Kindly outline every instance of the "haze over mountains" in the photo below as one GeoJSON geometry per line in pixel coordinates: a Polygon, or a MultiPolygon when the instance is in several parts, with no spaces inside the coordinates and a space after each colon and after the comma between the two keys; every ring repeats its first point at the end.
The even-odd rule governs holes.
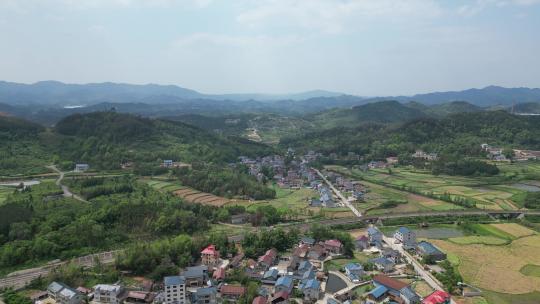
{"type": "Polygon", "coordinates": [[[460,91],[438,92],[419,94],[412,96],[393,96],[367,97],[351,96],[343,93],[320,90],[289,94],[205,94],[189,89],[173,85],[160,85],[154,84],[138,85],[106,82],[102,83],[78,84],[67,84],[56,81],[43,81],[32,84],[25,84],[0,81],[0,102],[13,105],[41,104],[54,105],[92,105],[105,102],[120,103],[170,104],[184,100],[198,100],[202,99],[213,100],[246,101],[272,101],[317,99],[328,98],[328,102],[334,101],[338,105],[355,102],[359,104],[381,100],[396,100],[402,102],[414,101],[426,104],[437,104],[455,101],[466,101],[477,106],[510,105],[514,103],[540,102],[540,88],[507,88],[495,86],[490,86],[480,89],[471,89],[460,91]]]}

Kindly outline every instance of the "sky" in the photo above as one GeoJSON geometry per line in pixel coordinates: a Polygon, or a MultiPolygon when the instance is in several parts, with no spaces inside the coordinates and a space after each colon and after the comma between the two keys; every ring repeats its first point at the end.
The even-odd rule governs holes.
{"type": "Polygon", "coordinates": [[[28,83],[45,80],[55,80],[72,83],[106,82],[174,84],[206,93],[288,93],[321,89],[363,96],[402,95],[497,85],[508,87],[540,87],[540,0],[298,0],[0,0],[0,80],[28,83]]]}

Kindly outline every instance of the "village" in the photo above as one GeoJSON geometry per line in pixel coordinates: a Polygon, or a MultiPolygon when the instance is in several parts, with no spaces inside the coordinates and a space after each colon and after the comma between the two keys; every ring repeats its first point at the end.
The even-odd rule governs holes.
{"type": "Polygon", "coordinates": [[[391,236],[386,236],[375,226],[370,226],[366,232],[355,239],[355,253],[365,255],[370,258],[364,262],[350,262],[335,270],[327,266],[333,261],[345,258],[343,245],[338,239],[317,240],[307,235],[301,237],[296,246],[289,252],[278,252],[272,247],[256,259],[247,259],[241,251],[235,256],[222,257],[216,245],[209,245],[201,251],[199,264],[188,267],[175,276],[165,276],[159,283],[145,279],[136,287],[127,287],[120,284],[98,284],[90,288],[86,286],[71,287],[59,282],[51,282],[46,291],[34,293],[31,297],[36,304],[77,304],[87,302],[97,304],[139,304],[234,303],[245,296],[248,291],[246,285],[225,283],[228,276],[239,270],[252,281],[257,282],[259,287],[252,304],[274,303],[359,303],[446,304],[451,303],[451,295],[442,290],[434,289],[429,295],[422,297],[413,289],[410,282],[422,280],[411,263],[423,263],[424,268],[433,273],[443,271],[436,263],[446,259],[446,254],[429,242],[423,241],[417,242],[415,232],[405,227],[399,227],[391,236]]]}

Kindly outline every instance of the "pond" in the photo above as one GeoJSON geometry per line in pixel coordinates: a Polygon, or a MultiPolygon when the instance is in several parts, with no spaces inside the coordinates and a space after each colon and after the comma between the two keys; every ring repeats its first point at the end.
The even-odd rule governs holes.
{"type": "Polygon", "coordinates": [[[460,230],[456,228],[446,227],[434,227],[430,228],[413,229],[416,234],[417,238],[440,239],[445,239],[464,236],[464,233],[460,230]]]}
{"type": "Polygon", "coordinates": [[[333,293],[332,294],[338,291],[347,287],[347,284],[338,276],[334,274],[330,273],[328,276],[325,293],[329,293],[333,293]]]}
{"type": "Polygon", "coordinates": [[[538,192],[540,191],[540,187],[534,185],[519,183],[515,184],[513,184],[512,187],[522,190],[530,192],[538,192]]]}

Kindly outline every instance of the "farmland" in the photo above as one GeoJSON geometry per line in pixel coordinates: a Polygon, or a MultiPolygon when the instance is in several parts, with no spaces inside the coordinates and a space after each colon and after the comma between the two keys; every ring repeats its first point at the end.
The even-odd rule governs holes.
{"type": "Polygon", "coordinates": [[[0,186],[0,204],[1,204],[6,200],[8,195],[13,192],[13,188],[0,186]]]}
{"type": "Polygon", "coordinates": [[[215,206],[222,206],[230,202],[231,200],[213,195],[213,194],[206,193],[193,189],[189,187],[183,186],[177,181],[151,180],[153,179],[142,179],[142,181],[146,183],[152,187],[160,191],[169,192],[184,199],[189,202],[215,206]]]}
{"type": "MultiPolygon", "coordinates": [[[[427,171],[406,167],[392,168],[391,172],[381,169],[363,171],[356,169],[347,169],[336,166],[329,166],[330,169],[344,173],[361,180],[384,187],[383,194],[393,193],[389,189],[423,194],[427,196],[438,196],[447,195],[452,199],[463,199],[474,203],[477,208],[499,210],[512,210],[521,208],[527,191],[536,191],[538,187],[537,181],[531,180],[540,174],[540,164],[528,162],[527,163],[505,164],[500,165],[501,174],[494,177],[470,177],[448,176],[436,176],[427,171]]],[[[409,197],[409,202],[431,209],[438,210],[451,207],[443,204],[436,204],[418,195],[409,197]]]]}
{"type": "Polygon", "coordinates": [[[540,291],[540,277],[537,276],[540,263],[540,236],[533,231],[514,223],[476,224],[479,234],[444,240],[429,240],[449,254],[453,264],[457,266],[465,281],[484,290],[484,296],[489,303],[535,303],[528,300],[540,291]]]}

